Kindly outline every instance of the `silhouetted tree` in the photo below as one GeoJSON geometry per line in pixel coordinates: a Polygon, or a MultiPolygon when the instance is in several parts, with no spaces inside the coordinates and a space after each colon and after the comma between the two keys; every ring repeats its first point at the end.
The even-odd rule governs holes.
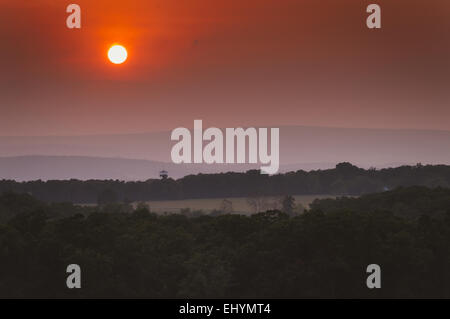
{"type": "Polygon", "coordinates": [[[295,199],[293,196],[289,195],[288,195],[284,197],[282,201],[282,211],[287,214],[289,215],[293,215],[295,207],[295,199]]]}

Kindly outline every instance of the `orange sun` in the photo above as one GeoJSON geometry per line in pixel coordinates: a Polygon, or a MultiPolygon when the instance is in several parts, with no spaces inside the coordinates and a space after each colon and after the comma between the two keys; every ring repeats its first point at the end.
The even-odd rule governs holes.
{"type": "Polygon", "coordinates": [[[120,64],[124,63],[127,59],[128,55],[126,48],[121,45],[115,45],[111,46],[108,52],[108,57],[111,62],[115,64],[120,64]]]}

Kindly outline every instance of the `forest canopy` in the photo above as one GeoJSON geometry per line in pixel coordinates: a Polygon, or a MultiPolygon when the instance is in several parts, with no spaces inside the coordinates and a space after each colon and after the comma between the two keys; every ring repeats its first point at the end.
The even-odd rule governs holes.
{"type": "Polygon", "coordinates": [[[371,298],[450,297],[450,209],[449,205],[450,189],[417,187],[411,187],[353,198],[342,198],[316,201],[310,210],[296,216],[290,216],[281,211],[269,211],[249,216],[226,214],[211,216],[186,217],[180,214],[154,215],[143,204],[135,208],[120,203],[91,207],[83,207],[70,204],[48,204],[35,199],[27,194],[4,193],[0,198],[0,297],[69,297],[212,298],[371,298]],[[366,286],[366,266],[374,262],[383,268],[383,289],[368,290],[366,286]],[[83,289],[68,290],[65,285],[67,264],[79,264],[83,271],[83,289]]]}

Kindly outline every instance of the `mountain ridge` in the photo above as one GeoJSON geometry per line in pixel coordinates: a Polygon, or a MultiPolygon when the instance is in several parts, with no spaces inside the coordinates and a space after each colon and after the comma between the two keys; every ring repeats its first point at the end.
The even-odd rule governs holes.
{"type": "MultiPolygon", "coordinates": [[[[450,132],[430,130],[400,130],[337,128],[302,126],[281,126],[280,131],[280,171],[303,169],[333,168],[339,162],[350,162],[364,168],[375,167],[398,166],[406,164],[450,164],[450,132]]],[[[168,166],[172,176],[177,177],[201,172],[212,173],[233,170],[243,171],[261,166],[243,165],[223,165],[201,166],[194,164],[186,164],[189,166],[172,166],[170,155],[171,147],[176,143],[170,140],[170,132],[151,133],[77,136],[26,137],[0,137],[0,157],[35,156],[57,156],[82,157],[83,161],[87,161],[86,157],[115,159],[135,161],[146,160],[154,163],[130,162],[123,168],[124,163],[109,167],[110,178],[120,177],[128,180],[135,178],[157,178],[159,166],[168,166]]],[[[4,161],[0,162],[0,178],[24,178],[28,180],[33,177],[51,178],[70,177],[70,176],[88,178],[87,171],[92,172],[92,176],[107,178],[107,170],[102,171],[101,163],[97,163],[97,170],[86,164],[62,169],[60,174],[53,174],[49,168],[46,174],[40,174],[40,166],[47,167],[51,164],[27,162],[20,167],[4,161]],[[67,174],[67,170],[73,170],[75,174],[67,174]],[[29,176],[23,173],[29,170],[29,176]]]]}

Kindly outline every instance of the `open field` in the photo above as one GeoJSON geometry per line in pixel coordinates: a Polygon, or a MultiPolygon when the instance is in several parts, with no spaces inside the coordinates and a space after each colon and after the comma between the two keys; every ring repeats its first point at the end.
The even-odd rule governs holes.
{"type": "MultiPolygon", "coordinates": [[[[281,208],[281,203],[282,197],[272,197],[244,198],[246,197],[234,198],[226,198],[226,203],[224,198],[204,199],[169,200],[167,201],[149,201],[145,202],[150,208],[152,212],[161,213],[177,213],[188,208],[191,211],[198,211],[200,210],[207,213],[225,208],[228,212],[244,214],[251,214],[256,212],[256,206],[263,210],[281,208]]],[[[333,198],[336,196],[328,195],[296,195],[294,197],[297,211],[302,212],[304,208],[308,208],[310,203],[315,199],[329,198],[333,198]]]]}

